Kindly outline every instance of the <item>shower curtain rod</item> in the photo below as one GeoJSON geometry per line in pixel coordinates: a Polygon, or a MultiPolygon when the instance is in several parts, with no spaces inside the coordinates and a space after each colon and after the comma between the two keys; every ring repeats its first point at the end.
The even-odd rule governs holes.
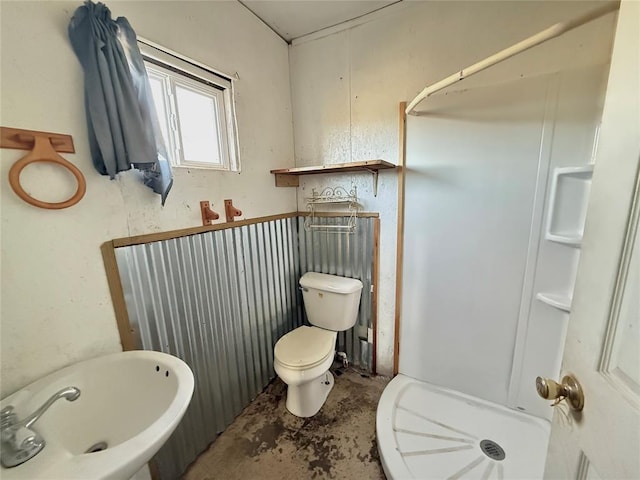
{"type": "Polygon", "coordinates": [[[563,22],[558,23],[503,50],[453,74],[423,89],[409,104],[405,111],[407,115],[412,114],[417,115],[413,111],[418,104],[431,95],[455,83],[460,81],[524,51],[563,34],[575,28],[616,10],[619,8],[619,2],[608,0],[606,4],[576,18],[563,22]]]}

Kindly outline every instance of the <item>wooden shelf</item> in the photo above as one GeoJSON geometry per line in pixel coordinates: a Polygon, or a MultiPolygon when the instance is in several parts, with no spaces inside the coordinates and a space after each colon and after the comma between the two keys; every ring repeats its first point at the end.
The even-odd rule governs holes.
{"type": "Polygon", "coordinates": [[[382,169],[395,169],[396,165],[383,160],[369,160],[347,163],[332,164],[317,166],[306,166],[282,169],[270,170],[275,176],[276,187],[299,187],[299,176],[304,175],[355,172],[368,172],[374,174],[374,192],[377,191],[377,181],[378,171],[382,169]]]}
{"type": "Polygon", "coordinates": [[[311,174],[336,173],[359,171],[368,171],[384,169],[393,169],[397,166],[383,160],[368,160],[349,163],[332,164],[317,166],[306,166],[283,169],[270,170],[274,175],[291,175],[295,176],[311,174]]]}

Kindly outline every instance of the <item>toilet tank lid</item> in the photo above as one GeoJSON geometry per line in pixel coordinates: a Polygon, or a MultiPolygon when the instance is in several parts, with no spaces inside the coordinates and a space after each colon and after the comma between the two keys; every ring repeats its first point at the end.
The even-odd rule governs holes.
{"type": "Polygon", "coordinates": [[[300,279],[300,285],[305,288],[311,288],[324,291],[341,294],[347,294],[357,292],[363,288],[363,284],[360,280],[356,279],[321,273],[313,272],[306,272],[300,279]]]}

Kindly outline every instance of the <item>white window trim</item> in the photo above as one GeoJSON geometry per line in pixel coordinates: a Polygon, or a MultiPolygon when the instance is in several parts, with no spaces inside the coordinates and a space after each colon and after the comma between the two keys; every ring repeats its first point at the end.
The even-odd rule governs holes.
{"type": "MultiPolygon", "coordinates": [[[[226,131],[224,142],[227,146],[229,167],[211,166],[207,165],[190,163],[185,165],[174,166],[174,168],[199,168],[213,170],[222,170],[236,172],[241,172],[238,139],[238,132],[235,111],[234,81],[238,78],[220,72],[199,62],[165,48],[148,40],[138,37],[138,46],[144,59],[159,64],[160,69],[164,68],[170,70],[174,68],[185,72],[208,83],[219,86],[225,104],[220,113],[224,114],[224,124],[226,131]]],[[[191,80],[195,86],[198,81],[191,80]]]]}
{"type": "Polygon", "coordinates": [[[160,80],[164,91],[163,100],[166,112],[171,112],[169,118],[159,120],[166,125],[168,131],[175,131],[175,135],[170,135],[165,139],[168,143],[167,147],[177,156],[175,167],[181,167],[226,170],[231,171],[230,161],[231,157],[229,147],[229,137],[226,123],[223,118],[225,106],[224,101],[224,90],[209,84],[205,84],[184,75],[185,72],[178,72],[147,61],[146,68],[149,77],[160,80]],[[185,153],[187,149],[182,142],[185,138],[183,130],[182,117],[178,112],[177,93],[178,88],[199,93],[215,102],[216,128],[219,162],[210,162],[206,160],[199,161],[195,160],[189,161],[185,159],[185,153]]]}

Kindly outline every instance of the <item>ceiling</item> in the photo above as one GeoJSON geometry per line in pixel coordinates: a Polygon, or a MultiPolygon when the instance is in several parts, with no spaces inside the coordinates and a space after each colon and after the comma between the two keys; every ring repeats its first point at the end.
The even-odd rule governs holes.
{"type": "Polygon", "coordinates": [[[250,0],[239,0],[243,5],[251,11],[287,42],[291,42],[291,40],[344,22],[378,10],[402,0],[250,0]]]}

